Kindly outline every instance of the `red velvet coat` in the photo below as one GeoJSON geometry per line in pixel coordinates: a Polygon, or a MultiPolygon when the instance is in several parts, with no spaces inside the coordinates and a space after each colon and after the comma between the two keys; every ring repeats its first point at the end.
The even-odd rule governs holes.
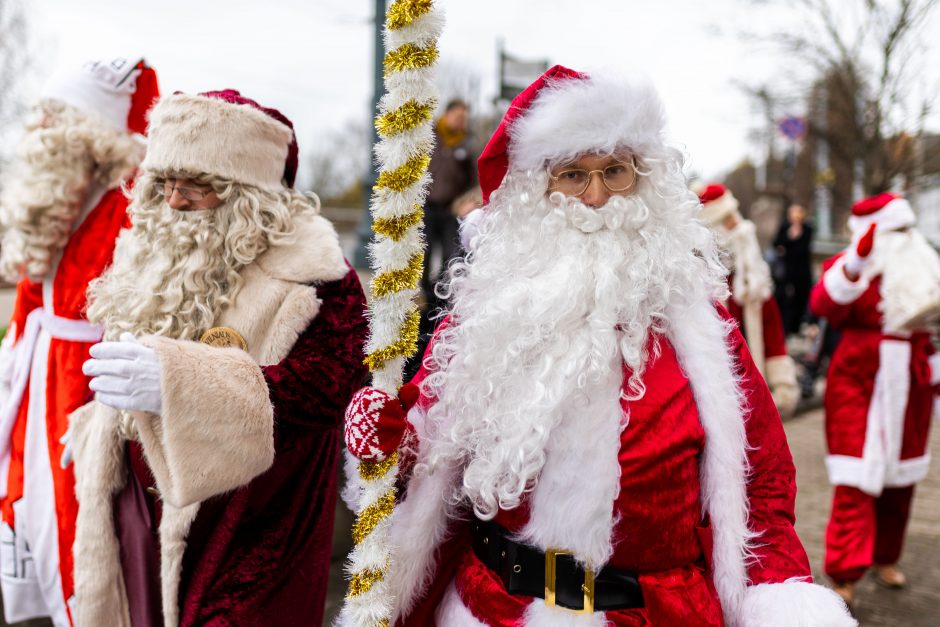
{"type": "Polygon", "coordinates": [[[934,394],[930,382],[929,356],[934,352],[927,333],[901,334],[884,332],[881,310],[881,276],[850,282],[844,274],[840,254],[824,263],[822,277],[811,293],[810,307],[814,314],[825,318],[843,333],[829,367],[825,400],[829,477],[832,484],[853,486],[877,496],[883,488],[910,485],[924,478],[928,470],[929,456],[926,451],[934,394]]]}
{"type": "MultiPolygon", "coordinates": [[[[594,487],[611,479],[597,473],[610,471],[609,452],[614,454],[616,488],[608,530],[614,549],[608,563],[639,572],[645,599],[644,609],[608,612],[601,618],[615,625],[735,624],[753,627],[779,624],[783,612],[801,624],[853,625],[842,604],[832,593],[812,584],[807,557],[793,528],[795,488],[794,470],[782,426],[768,390],[749,355],[740,333],[712,310],[703,308],[675,316],[675,334],[661,339],[662,354],[650,363],[644,377],[647,393],[641,401],[619,402],[604,429],[619,433],[619,446],[611,448],[591,432],[608,418],[585,425],[588,409],[574,421],[562,421],[575,429],[560,435],[566,472],[547,480],[551,451],[535,488],[521,507],[499,513],[496,520],[511,530],[554,527],[557,520],[576,519],[575,508],[595,509],[608,495],[594,487]],[[562,498],[565,506],[552,509],[553,500],[539,497],[543,490],[562,498]],[[620,432],[622,410],[630,411],[626,427],[620,432]],[[734,379],[739,381],[741,395],[735,402],[734,379]],[[561,492],[551,482],[567,483],[561,492]]],[[[397,594],[399,626],[441,625],[475,627],[491,625],[519,627],[526,624],[581,625],[573,614],[545,606],[541,600],[507,594],[499,581],[471,552],[466,517],[449,517],[435,496],[460,478],[430,473],[413,476],[393,519],[392,540],[399,548],[387,579],[397,594]]],[[[425,397],[409,415],[420,438],[426,409],[434,401],[425,397]]],[[[589,519],[583,535],[592,536],[607,523],[589,519]]]]}

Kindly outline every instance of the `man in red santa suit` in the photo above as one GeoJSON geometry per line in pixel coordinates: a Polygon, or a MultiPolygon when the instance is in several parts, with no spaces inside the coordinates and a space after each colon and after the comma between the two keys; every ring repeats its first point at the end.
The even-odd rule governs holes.
{"type": "Polygon", "coordinates": [[[830,481],[835,487],[831,515],[826,535],[825,570],[846,600],[854,601],[856,583],[873,564],[878,581],[890,587],[903,587],[906,578],[896,565],[900,558],[915,484],[928,474],[928,433],[934,397],[932,385],[940,379],[940,365],[934,356],[928,324],[940,314],[940,258],[915,226],[916,218],[907,200],[894,194],[884,193],[863,200],[853,206],[849,224],[854,240],[848,249],[824,263],[822,278],[812,291],[810,305],[814,314],[825,318],[843,333],[828,370],[825,404],[828,451],[827,464],[830,481]]]}
{"type": "Polygon", "coordinates": [[[292,189],[298,148],[288,118],[231,90],[194,95],[177,94],[161,99],[150,114],[148,149],[129,209],[132,226],[118,238],[114,265],[89,287],[88,319],[103,326],[105,341],[94,346],[83,368],[97,397],[71,415],[79,510],[75,543],[76,619],[77,626],[316,625],[321,623],[328,572],[343,410],[364,379],[365,299],[356,274],[344,260],[336,231],[319,213],[319,202],[292,189]]]}
{"type": "Polygon", "coordinates": [[[395,399],[368,387],[358,393],[347,412],[346,439],[351,455],[375,461],[395,449],[405,432],[403,494],[391,519],[392,559],[387,579],[398,624],[463,626],[740,625],[855,625],[837,595],[812,583],[807,557],[793,529],[794,470],[779,416],[738,330],[718,303],[726,294],[726,281],[712,235],[696,218],[700,204],[686,186],[680,153],[663,143],[664,111],[658,96],[646,79],[585,75],[556,65],[517,97],[478,162],[485,203],[465,260],[454,265],[449,281],[449,317],[439,328],[418,375],[395,399]]]}
{"type": "Polygon", "coordinates": [[[144,144],[131,135],[145,133],[146,114],[158,94],[155,72],[138,58],[118,58],[64,69],[52,77],[29,120],[17,160],[7,174],[0,203],[0,217],[6,230],[0,248],[0,274],[18,284],[14,312],[0,351],[0,579],[6,620],[13,622],[48,615],[58,627],[70,625],[68,604],[73,595],[72,548],[77,507],[72,469],[61,463],[69,413],[88,401],[88,378],[80,372],[91,345],[101,338],[101,329],[84,320],[86,286],[110,263],[116,237],[126,222],[127,200],[121,186],[129,183],[144,154],[144,144]]]}
{"type": "Polygon", "coordinates": [[[732,192],[720,184],[709,184],[698,193],[703,207],[699,217],[716,233],[723,261],[729,272],[730,297],[724,304],[741,329],[755,364],[767,382],[778,410],[783,417],[789,417],[794,413],[800,395],[794,360],[787,354],[786,339],[779,307],[774,295],[770,269],[761,252],[754,223],[743,218],[738,210],[739,204],[732,192]]]}

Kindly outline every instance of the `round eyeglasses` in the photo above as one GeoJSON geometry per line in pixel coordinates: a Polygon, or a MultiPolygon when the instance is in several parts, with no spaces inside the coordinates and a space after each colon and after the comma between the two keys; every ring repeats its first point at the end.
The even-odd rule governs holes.
{"type": "Polygon", "coordinates": [[[637,172],[635,163],[632,159],[630,163],[616,162],[602,169],[590,170],[572,168],[564,169],[554,175],[550,170],[548,174],[552,182],[551,191],[557,191],[569,196],[577,197],[583,194],[589,186],[593,175],[596,173],[600,174],[603,184],[610,192],[617,193],[626,191],[634,185],[637,179],[637,172]]]}
{"type": "Polygon", "coordinates": [[[213,190],[210,188],[199,188],[181,187],[172,183],[170,179],[162,181],[158,181],[154,183],[154,189],[155,193],[166,198],[170,198],[174,190],[181,196],[188,201],[195,202],[205,199],[213,190]]]}

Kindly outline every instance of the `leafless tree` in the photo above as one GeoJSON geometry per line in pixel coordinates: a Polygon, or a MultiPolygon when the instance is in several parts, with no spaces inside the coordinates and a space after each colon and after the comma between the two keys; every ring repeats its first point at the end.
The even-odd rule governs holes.
{"type": "MultiPolygon", "coordinates": [[[[793,23],[762,35],[762,39],[795,64],[803,80],[787,85],[769,83],[747,87],[750,94],[766,108],[768,103],[798,96],[810,104],[808,110],[822,103],[826,110],[825,115],[811,115],[808,120],[810,136],[827,143],[833,159],[848,164],[866,194],[887,189],[898,176],[912,174],[914,153],[911,139],[923,133],[924,123],[937,97],[939,85],[925,85],[925,29],[939,0],[935,0],[788,0],[785,4],[793,23]]],[[[763,10],[779,9],[784,3],[773,0],[752,0],[748,2],[758,15],[763,10]]]]}
{"type": "Polygon", "coordinates": [[[10,139],[17,131],[26,108],[26,89],[32,62],[26,7],[23,0],[0,0],[0,166],[10,155],[10,139]]]}

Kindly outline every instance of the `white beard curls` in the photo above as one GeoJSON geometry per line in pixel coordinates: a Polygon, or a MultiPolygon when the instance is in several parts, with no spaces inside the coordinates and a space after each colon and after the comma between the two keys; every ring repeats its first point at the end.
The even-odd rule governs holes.
{"type": "Polygon", "coordinates": [[[89,286],[88,320],[103,325],[105,339],[117,339],[122,332],[159,335],[176,339],[197,340],[212,326],[224,309],[234,301],[241,284],[239,272],[274,244],[287,241],[294,235],[293,219],[300,212],[317,210],[304,196],[292,190],[269,192],[229,182],[220,196],[224,204],[212,210],[184,211],[173,210],[153,189],[157,176],[149,173],[140,177],[134,190],[134,201],[130,209],[133,227],[120,235],[116,246],[113,265],[89,286]]]}
{"type": "Polygon", "coordinates": [[[610,386],[610,371],[624,363],[630,368],[625,397],[638,398],[644,394],[643,376],[651,334],[664,334],[669,328],[669,308],[707,296],[715,298],[725,295],[724,275],[710,231],[694,219],[697,204],[673,159],[656,160],[636,195],[614,198],[597,210],[556,193],[545,198],[545,173],[511,174],[504,187],[494,194],[470,246],[468,258],[452,265],[449,289],[453,324],[439,335],[427,363],[430,373],[424,384],[424,392],[437,400],[428,413],[429,462],[419,472],[453,464],[463,469],[463,484],[453,496],[453,504],[469,498],[477,516],[490,519],[500,509],[513,509],[535,485],[553,429],[566,419],[577,419],[578,407],[586,407],[604,385],[610,386]]]}
{"type": "Polygon", "coordinates": [[[143,157],[143,146],[128,135],[111,128],[101,121],[61,102],[42,101],[33,112],[20,145],[18,159],[7,176],[0,199],[0,221],[6,231],[0,249],[0,275],[14,283],[24,276],[34,281],[41,281],[47,276],[58,253],[64,248],[70,237],[92,183],[96,182],[106,189],[117,185],[130,175],[143,157]]]}
{"type": "Polygon", "coordinates": [[[882,277],[881,293],[882,297],[881,308],[884,318],[885,329],[891,331],[905,331],[907,322],[918,314],[940,305],[940,258],[923,235],[915,229],[904,231],[892,231],[876,233],[872,274],[881,273],[882,277]]]}

